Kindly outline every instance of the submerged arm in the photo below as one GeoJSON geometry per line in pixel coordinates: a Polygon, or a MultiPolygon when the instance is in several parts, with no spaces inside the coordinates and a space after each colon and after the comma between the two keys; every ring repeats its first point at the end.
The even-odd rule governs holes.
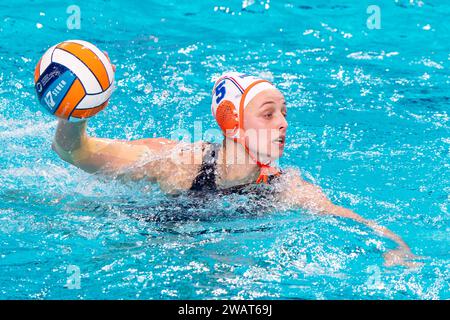
{"type": "Polygon", "coordinates": [[[298,206],[320,214],[337,216],[351,219],[367,226],[381,235],[395,242],[398,247],[394,250],[389,251],[384,255],[385,259],[385,265],[399,265],[414,266],[417,264],[406,260],[415,258],[408,245],[397,235],[388,229],[379,225],[374,221],[366,219],[349,209],[333,204],[326,196],[320,188],[303,180],[297,175],[290,184],[290,186],[283,195],[283,200],[289,204],[294,206],[298,206]]]}

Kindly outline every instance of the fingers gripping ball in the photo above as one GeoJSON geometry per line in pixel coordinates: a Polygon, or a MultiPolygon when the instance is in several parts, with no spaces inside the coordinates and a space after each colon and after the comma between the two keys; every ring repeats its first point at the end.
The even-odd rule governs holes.
{"type": "Polygon", "coordinates": [[[60,43],[48,49],[37,64],[34,76],[35,88],[41,105],[49,112],[60,118],[74,122],[91,117],[106,107],[113,89],[114,73],[111,63],[105,54],[91,43],[79,40],[68,40],[60,43]]]}

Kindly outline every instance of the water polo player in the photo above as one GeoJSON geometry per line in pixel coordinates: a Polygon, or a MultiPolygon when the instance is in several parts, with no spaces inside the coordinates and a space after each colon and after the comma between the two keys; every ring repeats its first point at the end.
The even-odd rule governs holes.
{"type": "Polygon", "coordinates": [[[294,170],[281,171],[273,164],[283,153],[288,124],[286,117],[287,110],[284,96],[274,85],[263,79],[234,72],[229,72],[220,77],[215,83],[212,92],[212,101],[211,110],[224,135],[223,143],[216,144],[199,141],[191,144],[162,138],[153,138],[131,141],[116,140],[91,137],[86,134],[87,121],[73,123],[63,120],[59,120],[53,144],[53,148],[62,159],[90,173],[101,173],[135,180],[144,179],[158,183],[165,192],[172,194],[191,191],[200,192],[243,191],[249,185],[253,186],[250,190],[267,189],[264,184],[276,186],[270,190],[275,196],[274,201],[288,206],[305,208],[312,212],[349,218],[364,224],[395,242],[399,246],[385,254],[386,265],[401,264],[411,266],[414,256],[405,242],[389,230],[363,218],[350,210],[333,204],[318,187],[302,179],[298,171],[294,170]]]}

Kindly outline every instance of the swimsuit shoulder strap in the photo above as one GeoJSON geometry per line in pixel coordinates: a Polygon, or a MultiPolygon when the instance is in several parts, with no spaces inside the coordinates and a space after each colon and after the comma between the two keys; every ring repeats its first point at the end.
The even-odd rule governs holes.
{"type": "Polygon", "coordinates": [[[220,144],[215,144],[208,142],[204,142],[202,148],[202,153],[204,154],[201,166],[197,175],[192,184],[190,190],[200,191],[203,190],[217,190],[216,181],[216,164],[217,160],[218,152],[220,148],[220,144]]]}

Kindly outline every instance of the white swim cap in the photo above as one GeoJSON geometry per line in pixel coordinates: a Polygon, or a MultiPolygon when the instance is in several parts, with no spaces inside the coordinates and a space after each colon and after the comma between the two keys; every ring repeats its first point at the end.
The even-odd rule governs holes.
{"type": "Polygon", "coordinates": [[[264,90],[277,88],[268,81],[257,77],[235,72],[226,72],[215,83],[212,93],[212,100],[211,109],[212,113],[225,135],[234,138],[238,138],[243,127],[243,113],[245,108],[248,104],[256,95],[264,90]]]}

